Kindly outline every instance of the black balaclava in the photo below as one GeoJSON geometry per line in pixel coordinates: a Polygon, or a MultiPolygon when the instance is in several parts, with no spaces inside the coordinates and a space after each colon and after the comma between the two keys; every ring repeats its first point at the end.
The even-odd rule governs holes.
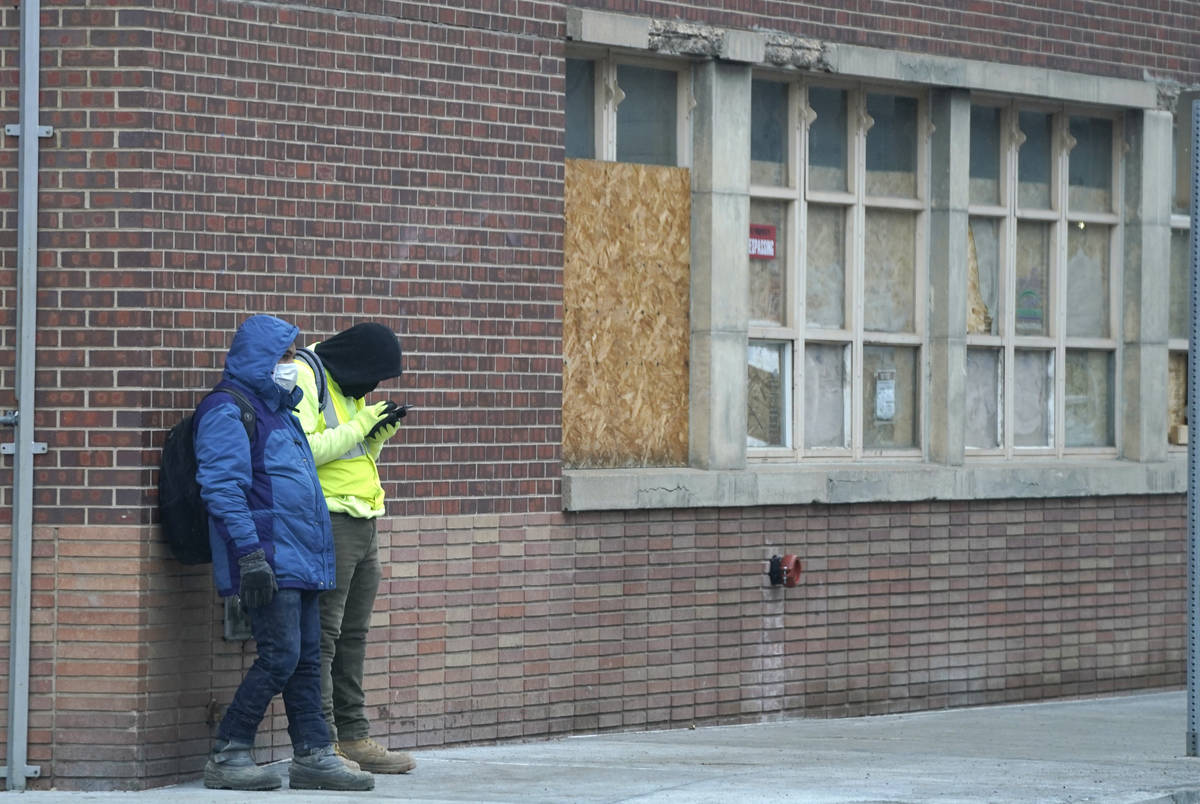
{"type": "Polygon", "coordinates": [[[380,381],[402,375],[402,352],[398,338],[388,327],[375,323],[360,323],[317,344],[314,349],[328,371],[346,396],[359,399],[374,389],[380,381]]]}

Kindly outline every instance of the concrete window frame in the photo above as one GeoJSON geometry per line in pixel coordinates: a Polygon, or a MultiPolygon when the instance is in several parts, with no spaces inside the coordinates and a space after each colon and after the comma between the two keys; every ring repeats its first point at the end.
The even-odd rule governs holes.
{"type": "MultiPolygon", "coordinates": [[[[924,387],[916,380],[911,415],[916,434],[913,446],[873,449],[865,443],[864,422],[870,413],[865,402],[865,350],[898,349],[914,353],[918,377],[925,376],[925,318],[927,243],[929,204],[929,126],[925,89],[877,86],[861,82],[833,82],[794,78],[789,82],[790,176],[786,186],[750,184],[750,205],[770,203],[786,205],[785,222],[790,234],[782,251],[785,295],[783,321],[773,324],[754,320],[752,309],[748,335],[751,343],[791,343],[792,408],[784,412],[796,437],[794,443],[762,448],[748,443],[747,461],[790,461],[810,459],[921,459],[924,387]],[[867,238],[872,234],[870,221],[878,214],[911,214],[913,227],[912,329],[892,332],[867,327],[867,238]],[[872,194],[867,187],[867,136],[875,123],[868,111],[868,97],[910,99],[916,103],[914,126],[914,184],[912,196],[872,194]],[[844,315],[841,327],[817,327],[806,315],[807,250],[800,246],[813,236],[814,218],[808,214],[810,208],[842,210],[844,315]],[[841,373],[844,420],[842,445],[817,448],[806,439],[806,359],[810,348],[842,348],[849,368],[841,373]],[[820,189],[808,180],[810,130],[819,117],[808,98],[813,87],[843,93],[847,119],[842,144],[846,158],[846,186],[841,190],[820,189]]],[[[761,75],[762,79],[779,81],[778,75],[761,75]]]]}
{"type": "Polygon", "coordinates": [[[1111,110],[1059,105],[1031,104],[1026,100],[972,96],[972,108],[1000,111],[1000,197],[998,203],[968,202],[969,225],[978,251],[979,232],[974,231],[989,222],[997,229],[997,320],[988,333],[972,333],[969,322],[966,339],[967,351],[994,352],[997,358],[997,391],[998,443],[992,447],[964,444],[968,458],[1065,457],[1071,455],[1115,457],[1121,437],[1120,421],[1114,414],[1121,407],[1119,341],[1123,222],[1117,211],[1123,208],[1123,116],[1111,110]],[[1108,381],[1112,398],[1111,443],[1093,447],[1072,446],[1067,439],[1067,362],[1070,356],[1081,353],[1107,355],[1110,366],[1108,381]],[[1089,228],[1108,232],[1106,294],[1109,304],[1096,315],[1106,333],[1084,338],[1069,332],[1069,245],[1072,239],[1089,228]],[[1108,156],[1109,196],[1108,210],[1079,211],[1070,204],[1069,168],[1076,143],[1068,131],[1071,120],[1099,120],[1109,122],[1112,134],[1108,156]],[[1017,323],[1021,313],[1016,271],[1019,233],[1026,227],[1045,227],[1050,245],[1045,273],[1051,301],[1046,330],[1036,334],[1022,333],[1017,323]],[[1053,378],[1047,444],[1021,447],[1014,436],[1018,401],[1013,378],[1017,354],[1048,356],[1049,375],[1053,378]],[[1045,208],[1031,208],[1021,203],[1018,182],[1019,151],[1027,138],[1020,125],[1022,112],[1046,116],[1051,123],[1049,197],[1045,208]]]}
{"type": "Polygon", "coordinates": [[[1186,457],[1167,448],[1167,335],[1161,300],[1167,296],[1170,235],[1171,113],[1164,108],[1162,87],[1155,83],[821,42],[761,32],[695,26],[585,9],[567,9],[568,47],[608,47],[626,52],[689,59],[692,78],[692,251],[689,466],[563,471],[563,508],[568,511],[675,508],[1183,493],[1186,489],[1186,457]],[[1120,436],[1112,453],[966,458],[962,415],[925,416],[922,458],[913,461],[749,461],[746,439],[746,363],[750,329],[747,279],[750,176],[748,160],[751,81],[755,71],[774,71],[928,92],[931,162],[948,167],[931,175],[927,275],[929,305],[927,326],[928,409],[960,411],[965,382],[967,295],[961,256],[966,253],[969,202],[966,182],[972,93],[1123,114],[1124,206],[1121,210],[1123,277],[1116,353],[1123,403],[1117,413],[1120,436]]]}

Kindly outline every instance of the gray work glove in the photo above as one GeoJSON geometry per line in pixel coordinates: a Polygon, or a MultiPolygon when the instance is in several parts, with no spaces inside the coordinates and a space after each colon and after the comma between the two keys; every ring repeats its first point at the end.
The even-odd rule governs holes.
{"type": "Polygon", "coordinates": [[[269,604],[278,588],[274,572],[266,560],[264,551],[259,549],[238,559],[241,577],[239,593],[242,603],[247,609],[259,608],[269,604]]]}

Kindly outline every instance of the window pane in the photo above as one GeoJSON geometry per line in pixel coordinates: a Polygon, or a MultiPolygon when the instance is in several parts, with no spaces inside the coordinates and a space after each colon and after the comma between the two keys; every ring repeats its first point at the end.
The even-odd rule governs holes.
{"type": "Polygon", "coordinates": [[[618,86],[626,95],[617,108],[617,161],[635,163],[669,165],[676,165],[676,91],[677,73],[671,71],[623,65],[617,67],[618,86]]]}
{"type": "Polygon", "coordinates": [[[1189,230],[1173,230],[1171,237],[1169,303],[1169,338],[1189,339],[1190,302],[1189,230]]]}
{"type": "Polygon", "coordinates": [[[750,269],[750,317],[753,322],[780,325],[784,324],[785,309],[784,305],[786,256],[787,252],[786,239],[786,202],[752,199],[750,205],[751,244],[749,263],[750,269]]]}
{"type": "Polygon", "coordinates": [[[1015,447],[1051,447],[1053,435],[1053,352],[1016,350],[1014,356],[1014,414],[1013,433],[1015,447]]]}
{"type": "Polygon", "coordinates": [[[1002,418],[999,414],[1002,384],[1002,374],[1001,351],[994,349],[967,349],[966,412],[967,416],[965,440],[966,447],[987,449],[1000,447],[1002,441],[1002,418]]]}
{"type": "Polygon", "coordinates": [[[1110,337],[1109,275],[1110,227],[1091,224],[1070,224],[1068,232],[1068,276],[1067,335],[1074,337],[1110,337]]]}
{"type": "Polygon", "coordinates": [[[1190,104],[1180,103],[1174,115],[1173,159],[1174,169],[1172,210],[1174,214],[1186,215],[1190,213],[1192,156],[1192,138],[1189,134],[1192,114],[1190,104]]]}
{"type": "Polygon", "coordinates": [[[1026,139],[1019,149],[1018,168],[1018,203],[1022,208],[1051,209],[1051,194],[1050,190],[1053,119],[1052,115],[1038,112],[1022,111],[1019,115],[1019,126],[1026,139]]]}
{"type": "Polygon", "coordinates": [[[864,288],[864,323],[867,330],[886,332],[915,332],[915,237],[916,215],[905,211],[868,209],[866,215],[865,269],[864,288]]]}
{"type": "Polygon", "coordinates": [[[1115,443],[1113,405],[1113,353],[1099,350],[1068,350],[1066,354],[1065,442],[1067,447],[1086,446],[1111,446],[1115,443]]]}
{"type": "Polygon", "coordinates": [[[847,379],[850,373],[849,360],[849,347],[842,344],[829,344],[807,343],[805,347],[805,445],[810,448],[843,448],[848,446],[849,412],[847,379]]]}
{"type": "Polygon", "coordinates": [[[808,102],[816,117],[809,128],[808,141],[809,189],[843,191],[847,189],[846,157],[847,153],[847,95],[845,91],[811,86],[808,92],[808,102]]]}
{"type": "MultiPolygon", "coordinates": [[[[1168,427],[1187,424],[1187,387],[1188,357],[1187,352],[1171,351],[1168,357],[1168,427]]],[[[1183,439],[1175,438],[1169,438],[1171,443],[1179,443],[1183,439]]]]}
{"type": "Polygon", "coordinates": [[[971,203],[996,205],[1000,203],[1000,137],[1002,110],[994,107],[971,106],[970,153],[970,189],[969,198],[971,203]]]}
{"type": "Polygon", "coordinates": [[[786,409],[785,391],[787,387],[787,372],[786,368],[787,344],[757,341],[751,341],[748,348],[748,386],[747,419],[748,428],[747,445],[756,447],[787,446],[785,421],[786,409]]]}
{"type": "Polygon", "coordinates": [[[908,448],[916,446],[918,436],[917,391],[919,375],[918,353],[917,348],[881,346],[863,346],[863,447],[868,449],[908,448]]]}
{"type": "Polygon", "coordinates": [[[807,324],[811,326],[839,329],[845,327],[845,208],[810,205],[807,211],[807,268],[806,272],[807,324]]]}
{"type": "Polygon", "coordinates": [[[916,196],[917,120],[918,103],[916,98],[877,94],[867,94],[867,112],[875,122],[867,133],[866,146],[866,193],[870,195],[912,198],[916,196]]]}
{"type": "Polygon", "coordinates": [[[1039,222],[1017,222],[1016,284],[1016,333],[1020,335],[1049,335],[1046,312],[1050,309],[1049,286],[1049,270],[1051,247],[1051,224],[1039,222]]]}
{"type": "Polygon", "coordinates": [[[975,217],[970,219],[968,231],[968,300],[967,331],[971,334],[995,334],[999,333],[998,296],[1001,286],[1000,275],[1000,238],[1001,222],[996,219],[975,217]]]}
{"type": "Polygon", "coordinates": [[[1069,155],[1069,195],[1068,206],[1069,210],[1107,212],[1112,210],[1112,153],[1113,123],[1110,119],[1072,117],[1069,121],[1069,132],[1076,142],[1069,155]]]}
{"type": "Polygon", "coordinates": [[[594,62],[575,59],[566,59],[566,158],[595,159],[594,143],[595,139],[594,78],[594,62]]]}
{"type": "Polygon", "coordinates": [[[788,141],[787,112],[788,84],[762,80],[752,80],[751,139],[751,183],[783,186],[788,183],[787,165],[788,141]]]}

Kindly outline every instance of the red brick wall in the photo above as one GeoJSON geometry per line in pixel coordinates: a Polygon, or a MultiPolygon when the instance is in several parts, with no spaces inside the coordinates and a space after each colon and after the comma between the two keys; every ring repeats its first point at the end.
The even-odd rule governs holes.
{"type": "MultiPolygon", "coordinates": [[[[406,748],[603,730],[657,728],[780,717],[875,714],[1178,686],[1183,683],[1186,624],[1185,505],[1179,497],[1122,498],[673,511],[579,515],[537,514],[390,519],[384,525],[385,579],[375,613],[365,684],[375,736],[406,748]],[[804,562],[799,586],[770,587],[765,574],[769,555],[794,551],[804,562]]],[[[120,789],[166,784],[199,773],[214,726],[253,657],[253,645],[222,641],[220,613],[206,568],[186,569],[164,558],[151,528],[59,528],[38,531],[30,762],[43,768],[33,787],[120,789]]],[[[259,736],[259,759],[290,757],[282,706],[277,700],[259,736]]]]}
{"type": "MultiPolygon", "coordinates": [[[[800,714],[846,714],[1080,694],[1181,683],[1183,626],[1182,499],[1168,498],[563,516],[560,494],[563,5],[526,1],[329,3],[330,10],[218,1],[92,4],[44,2],[41,121],[56,131],[41,147],[36,439],[50,445],[35,461],[34,627],[30,762],[44,768],[34,786],[121,788],[164,783],[199,770],[211,727],[253,654],[245,645],[224,643],[207,569],[182,569],[163,558],[152,523],[154,474],[164,430],[216,377],[233,329],[247,313],[277,313],[316,339],[362,319],[382,320],[402,331],[410,371],[390,388],[416,405],[402,444],[385,453],[392,516],[388,590],[380,602],[370,669],[372,715],[396,746],[800,714]],[[767,555],[799,551],[809,567],[800,588],[783,592],[763,586],[767,555]]],[[[1161,0],[1153,12],[1110,3],[972,4],[963,12],[932,3],[737,3],[737,9],[640,1],[578,4],[739,27],[759,26],[839,41],[1136,78],[1144,73],[1187,81],[1200,72],[1193,5],[1161,0]]],[[[0,140],[0,409],[13,407],[17,138],[0,140]]],[[[6,8],[0,33],[6,123],[17,119],[17,9],[6,8]]],[[[11,521],[11,461],[0,461],[0,523],[11,521]]],[[[262,739],[275,757],[288,754],[278,710],[262,739]]],[[[8,609],[6,564],[0,567],[0,619],[8,609]]]]}

